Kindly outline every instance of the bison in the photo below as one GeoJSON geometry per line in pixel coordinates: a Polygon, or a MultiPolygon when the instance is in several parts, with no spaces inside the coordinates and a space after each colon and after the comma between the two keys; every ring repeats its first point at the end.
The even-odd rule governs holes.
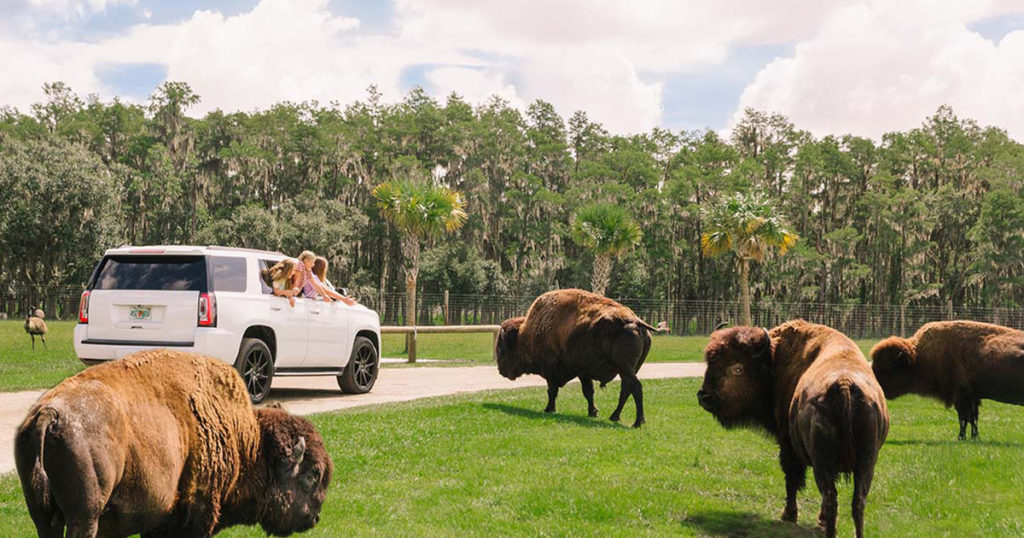
{"type": "Polygon", "coordinates": [[[154,349],[88,369],[62,382],[41,396],[17,431],[15,443],[16,464],[29,512],[41,537],[70,537],[125,536],[140,533],[144,537],[172,536],[207,537],[229,526],[260,524],[265,531],[278,537],[310,529],[317,523],[333,467],[322,440],[309,421],[277,409],[253,410],[243,382],[232,366],[197,354],[154,349]]]}
{"type": "Polygon", "coordinates": [[[978,409],[982,398],[1024,406],[1024,332],[996,325],[969,321],[945,321],[925,324],[910,338],[891,337],[876,344],[871,351],[873,371],[888,398],[896,398],[907,393],[914,393],[938,399],[948,406],[955,406],[959,420],[959,439],[965,439],[966,426],[970,423],[972,439],[978,436],[978,409]]]}
{"type": "Polygon", "coordinates": [[[762,430],[773,436],[779,445],[779,457],[786,484],[786,504],[781,518],[794,523],[797,519],[796,494],[804,487],[807,466],[811,466],[822,500],[818,523],[829,537],[835,536],[837,509],[836,479],[840,474],[853,475],[854,487],[852,514],[858,538],[863,535],[863,513],[879,450],[887,435],[889,420],[884,395],[862,353],[850,339],[832,328],[799,320],[781,325],[769,331],[763,328],[735,327],[714,332],[705,350],[707,370],[703,385],[697,394],[699,403],[727,428],[746,426],[762,430]]]}
{"type": "Polygon", "coordinates": [[[595,379],[603,387],[617,375],[622,379],[618,406],[609,418],[617,422],[629,395],[633,396],[636,407],[636,417],[633,427],[639,427],[645,422],[642,389],[637,373],[648,353],[651,345],[650,332],[657,330],[642,320],[631,309],[603,296],[577,289],[549,291],[535,300],[524,317],[508,319],[503,322],[496,341],[496,355],[499,374],[513,380],[524,374],[538,374],[548,382],[548,402],[545,413],[555,412],[555,402],[559,389],[574,378],[579,378],[588,406],[588,415],[595,418],[599,413],[593,401],[595,379]]]}

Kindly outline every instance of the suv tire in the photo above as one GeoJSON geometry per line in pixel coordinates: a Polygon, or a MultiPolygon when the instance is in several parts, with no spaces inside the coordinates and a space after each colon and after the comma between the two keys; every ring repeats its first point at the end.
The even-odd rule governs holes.
{"type": "Polygon", "coordinates": [[[350,394],[361,394],[369,392],[375,383],[379,370],[379,358],[377,350],[372,341],[365,337],[357,336],[354,342],[351,357],[342,375],[336,376],[339,386],[343,392],[350,394]]]}
{"type": "Polygon", "coordinates": [[[243,338],[234,366],[241,376],[252,403],[256,404],[262,402],[269,394],[274,372],[274,359],[267,345],[261,340],[257,338],[243,338]]]}

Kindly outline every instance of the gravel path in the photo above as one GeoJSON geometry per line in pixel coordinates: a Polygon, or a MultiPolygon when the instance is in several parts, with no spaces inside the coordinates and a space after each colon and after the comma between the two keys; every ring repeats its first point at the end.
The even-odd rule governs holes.
{"type": "MultiPolygon", "coordinates": [[[[500,376],[494,366],[463,367],[383,368],[371,393],[359,395],[342,395],[334,377],[279,377],[274,379],[271,396],[267,401],[279,401],[289,412],[305,415],[354,407],[497,389],[509,389],[534,386],[544,386],[544,380],[538,376],[525,376],[513,382],[500,376]]],[[[13,449],[14,432],[42,391],[0,393],[0,474],[14,470],[13,449]]],[[[704,363],[649,363],[644,365],[639,374],[640,379],[692,377],[703,376],[704,363]]]]}

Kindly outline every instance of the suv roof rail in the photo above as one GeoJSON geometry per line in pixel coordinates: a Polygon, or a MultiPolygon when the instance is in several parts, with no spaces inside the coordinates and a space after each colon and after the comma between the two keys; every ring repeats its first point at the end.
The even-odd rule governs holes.
{"type": "Polygon", "coordinates": [[[273,251],[240,247],[230,247],[211,245],[206,248],[213,250],[229,251],[240,252],[244,252],[261,254],[265,254],[267,253],[285,256],[284,254],[278,251],[273,251]]]}

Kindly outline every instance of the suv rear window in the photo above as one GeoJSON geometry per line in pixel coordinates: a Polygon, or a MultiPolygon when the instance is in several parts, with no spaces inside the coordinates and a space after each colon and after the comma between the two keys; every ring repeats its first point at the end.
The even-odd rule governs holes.
{"type": "Polygon", "coordinates": [[[240,292],[245,292],[247,287],[246,259],[241,257],[211,256],[211,264],[213,280],[213,289],[217,291],[240,292]]]}
{"type": "Polygon", "coordinates": [[[164,256],[121,255],[107,257],[103,262],[92,288],[98,290],[154,290],[207,291],[207,271],[204,256],[164,256]]]}

